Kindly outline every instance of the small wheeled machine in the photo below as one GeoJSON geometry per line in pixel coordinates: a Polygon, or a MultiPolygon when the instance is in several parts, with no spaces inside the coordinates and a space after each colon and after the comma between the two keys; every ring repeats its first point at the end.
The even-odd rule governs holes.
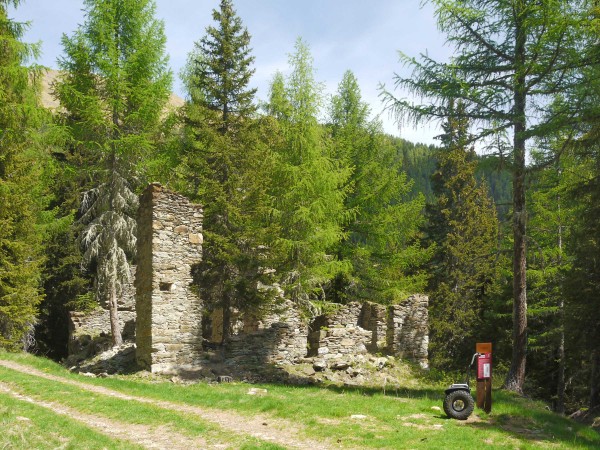
{"type": "Polygon", "coordinates": [[[471,394],[469,383],[469,377],[471,369],[475,361],[480,355],[480,353],[475,353],[472,358],[466,372],[466,379],[464,383],[458,383],[452,384],[449,388],[445,390],[445,396],[443,406],[445,413],[450,417],[459,420],[466,420],[472,413],[474,409],[474,400],[471,394]]]}

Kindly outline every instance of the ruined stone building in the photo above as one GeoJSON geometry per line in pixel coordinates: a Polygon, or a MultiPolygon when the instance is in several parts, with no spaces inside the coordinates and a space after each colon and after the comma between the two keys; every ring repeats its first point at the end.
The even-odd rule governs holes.
{"type": "MultiPolygon", "coordinates": [[[[120,319],[126,331],[124,338],[135,339],[137,365],[153,372],[174,372],[201,369],[208,355],[206,348],[219,341],[219,311],[209,311],[195,292],[191,274],[192,266],[202,259],[202,209],[185,198],[169,191],[157,184],[152,184],[141,194],[138,221],[137,267],[135,273],[135,295],[130,295],[121,306],[120,319]]],[[[428,297],[415,294],[399,304],[388,307],[372,303],[340,305],[335,312],[317,317],[306,324],[293,302],[282,298],[263,317],[239,316],[233,334],[222,347],[223,364],[253,368],[262,366],[291,364],[308,357],[334,361],[365,353],[386,353],[427,365],[428,330],[428,297]]],[[[90,315],[73,314],[71,335],[72,349],[80,348],[82,339],[94,340],[94,334],[109,332],[108,312],[102,309],[90,315]]]]}

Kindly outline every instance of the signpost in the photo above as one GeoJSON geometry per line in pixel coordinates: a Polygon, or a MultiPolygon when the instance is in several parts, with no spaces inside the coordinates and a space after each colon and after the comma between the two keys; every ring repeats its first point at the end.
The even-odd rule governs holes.
{"type": "Polygon", "coordinates": [[[477,362],[477,375],[476,398],[476,405],[487,413],[490,413],[492,408],[492,343],[476,343],[476,352],[479,354],[477,362]]]}

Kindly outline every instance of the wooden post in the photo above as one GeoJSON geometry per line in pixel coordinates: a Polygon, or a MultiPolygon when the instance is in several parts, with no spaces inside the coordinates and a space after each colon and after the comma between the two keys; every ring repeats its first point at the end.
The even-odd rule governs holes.
{"type": "Polygon", "coordinates": [[[490,413],[492,409],[492,343],[476,343],[476,352],[482,355],[478,357],[477,368],[476,403],[477,407],[483,409],[486,413],[490,413]]]}

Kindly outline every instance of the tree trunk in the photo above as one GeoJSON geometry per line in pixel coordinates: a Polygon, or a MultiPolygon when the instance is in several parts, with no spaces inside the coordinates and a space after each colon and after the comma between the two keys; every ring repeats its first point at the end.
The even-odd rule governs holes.
{"type": "Polygon", "coordinates": [[[231,305],[229,299],[225,298],[223,301],[223,320],[222,324],[223,328],[222,333],[222,344],[224,344],[228,338],[230,333],[231,321],[231,305]]]}
{"type": "Polygon", "coordinates": [[[112,342],[113,346],[118,346],[122,345],[123,341],[119,321],[118,314],[118,310],[116,288],[113,282],[109,292],[110,297],[109,302],[110,324],[111,328],[112,342]]]}
{"type": "Polygon", "coordinates": [[[561,299],[561,328],[559,340],[558,355],[559,362],[557,386],[557,402],[555,410],[558,414],[565,415],[565,386],[566,388],[565,380],[565,340],[564,329],[562,317],[563,302],[561,299]]]}
{"type": "Polygon", "coordinates": [[[526,157],[526,100],[527,92],[526,88],[525,51],[526,36],[521,27],[517,25],[515,32],[516,41],[514,62],[515,66],[514,93],[514,135],[513,154],[514,158],[513,177],[513,235],[514,239],[513,254],[513,341],[511,365],[504,384],[506,389],[522,394],[525,377],[526,356],[527,348],[527,309],[526,286],[526,225],[527,221],[525,187],[526,157]]]}
{"type": "MultiPolygon", "coordinates": [[[[564,299],[561,291],[559,302],[559,323],[560,329],[559,334],[558,359],[559,361],[557,387],[557,403],[554,411],[564,416],[565,412],[565,368],[566,364],[565,357],[565,339],[564,316],[564,299]]],[[[562,268],[562,222],[560,213],[561,211],[561,198],[559,194],[557,198],[557,203],[559,215],[558,238],[559,260],[559,268],[562,268]]],[[[558,173],[560,186],[561,169],[559,169],[558,173]]]]}
{"type": "Polygon", "coordinates": [[[593,411],[600,406],[600,351],[597,349],[593,349],[591,357],[591,365],[590,388],[590,395],[589,410],[593,411]]]}

